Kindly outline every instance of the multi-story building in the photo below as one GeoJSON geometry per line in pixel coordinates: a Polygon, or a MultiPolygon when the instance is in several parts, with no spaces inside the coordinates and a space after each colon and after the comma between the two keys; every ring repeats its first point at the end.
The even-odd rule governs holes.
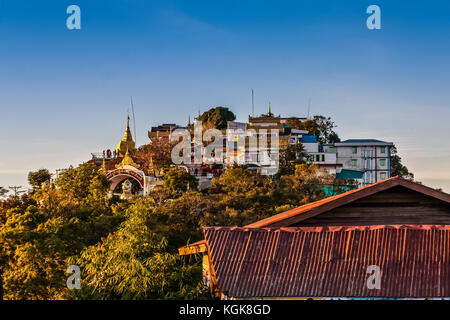
{"type": "MultiPolygon", "coordinates": [[[[301,141],[308,156],[307,161],[314,164],[341,178],[357,180],[360,186],[365,186],[391,177],[390,162],[391,150],[394,146],[393,142],[388,142],[372,139],[351,139],[336,143],[321,144],[316,136],[308,134],[308,131],[292,129],[286,122],[286,118],[274,115],[271,111],[269,106],[268,113],[257,117],[249,116],[248,123],[232,121],[228,122],[227,130],[221,130],[223,137],[223,158],[225,167],[235,164],[246,164],[264,174],[274,175],[277,170],[273,163],[273,155],[277,153],[279,148],[295,145],[301,141]],[[272,143],[271,129],[278,131],[278,147],[272,143]],[[266,147],[261,150],[261,141],[266,141],[266,147]],[[257,141],[256,145],[250,144],[250,140],[257,141]]],[[[169,138],[174,130],[183,127],[173,124],[164,124],[157,127],[153,127],[149,134],[150,139],[165,137],[169,138]]],[[[184,164],[188,171],[196,176],[203,176],[201,170],[203,163],[184,164]]],[[[206,163],[215,162],[203,154],[203,160],[207,159],[206,163]]],[[[304,122],[305,118],[296,118],[296,119],[304,122]]]]}
{"type": "Polygon", "coordinates": [[[268,113],[257,117],[249,116],[248,125],[247,127],[249,138],[257,138],[253,141],[257,141],[258,148],[254,145],[249,148],[246,157],[246,163],[253,164],[259,166],[262,174],[273,175],[278,171],[278,167],[275,163],[280,148],[284,148],[288,146],[293,146],[299,142],[303,142],[303,135],[308,134],[308,131],[302,130],[291,129],[289,125],[286,123],[287,119],[296,119],[302,121],[306,119],[302,118],[282,118],[280,115],[276,116],[271,112],[270,104],[269,103],[268,113]],[[272,140],[273,136],[272,131],[277,132],[278,145],[272,140]],[[266,141],[266,148],[261,148],[261,141],[266,141]]]}
{"type": "Polygon", "coordinates": [[[325,145],[324,149],[330,152],[335,152],[337,156],[337,162],[342,165],[342,170],[338,173],[338,177],[347,178],[352,178],[358,181],[363,186],[371,184],[391,177],[390,162],[391,150],[394,146],[393,142],[388,142],[372,139],[351,139],[330,145],[325,145]]]}

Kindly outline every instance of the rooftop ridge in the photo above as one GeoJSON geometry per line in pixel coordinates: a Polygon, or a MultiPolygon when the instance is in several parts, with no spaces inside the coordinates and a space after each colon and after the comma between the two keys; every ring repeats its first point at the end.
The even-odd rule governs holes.
{"type": "Polygon", "coordinates": [[[359,199],[363,197],[368,196],[376,192],[385,190],[400,185],[415,191],[420,192],[446,202],[450,203],[450,194],[440,191],[431,188],[405,179],[399,176],[395,176],[364,187],[348,191],[344,193],[326,198],[297,207],[245,226],[249,228],[258,228],[271,226],[282,221],[303,215],[305,218],[310,217],[305,214],[313,216],[359,199]],[[312,212],[315,208],[318,212],[312,212]],[[322,212],[318,209],[321,208],[322,212]]]}

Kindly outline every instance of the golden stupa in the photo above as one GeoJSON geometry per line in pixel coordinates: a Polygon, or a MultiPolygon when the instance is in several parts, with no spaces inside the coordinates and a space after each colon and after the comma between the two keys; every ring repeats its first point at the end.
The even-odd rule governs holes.
{"type": "Polygon", "coordinates": [[[116,165],[116,168],[121,168],[125,166],[132,166],[136,168],[139,168],[140,166],[134,162],[130,155],[129,156],[128,148],[125,153],[125,155],[122,160],[121,163],[116,165]]]}
{"type": "Polygon", "coordinates": [[[129,124],[130,117],[128,115],[127,118],[127,124],[126,129],[124,135],[122,139],[118,144],[116,151],[119,157],[125,156],[126,152],[135,150],[135,143],[132,136],[129,124]]]}

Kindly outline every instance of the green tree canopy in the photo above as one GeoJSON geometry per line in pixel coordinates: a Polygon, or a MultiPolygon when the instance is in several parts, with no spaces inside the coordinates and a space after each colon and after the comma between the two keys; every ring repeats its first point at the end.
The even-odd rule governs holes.
{"type": "Polygon", "coordinates": [[[50,182],[51,176],[49,170],[45,169],[41,169],[33,172],[29,172],[28,176],[28,180],[29,184],[33,187],[34,190],[39,189],[42,185],[42,184],[46,182],[50,182]]]}
{"type": "Polygon", "coordinates": [[[406,166],[402,164],[402,159],[398,154],[397,148],[394,146],[391,150],[390,164],[391,170],[391,176],[400,176],[408,179],[412,179],[414,178],[414,174],[408,170],[406,166]]]}
{"type": "Polygon", "coordinates": [[[228,109],[227,107],[223,107],[219,106],[219,107],[212,108],[209,110],[203,113],[198,119],[205,123],[207,122],[212,123],[213,126],[218,129],[226,129],[227,127],[227,122],[230,121],[234,121],[236,118],[235,114],[228,109]]]}
{"type": "Polygon", "coordinates": [[[178,167],[172,167],[167,172],[164,177],[164,187],[173,195],[179,195],[187,190],[196,190],[198,185],[197,179],[184,170],[178,167]]]}
{"type": "Polygon", "coordinates": [[[126,210],[127,219],[121,224],[118,230],[96,245],[88,247],[83,251],[78,259],[74,258],[70,260],[81,267],[84,275],[83,290],[74,294],[83,298],[118,299],[140,299],[183,298],[194,298],[202,295],[205,291],[198,281],[201,276],[201,267],[197,265],[189,265],[183,264],[178,255],[166,252],[167,240],[161,233],[156,233],[151,225],[151,217],[154,203],[150,200],[141,198],[126,210]]]}
{"type": "Polygon", "coordinates": [[[6,195],[6,194],[10,191],[5,188],[0,186],[0,198],[6,195]]]}
{"type": "Polygon", "coordinates": [[[302,143],[298,142],[296,145],[292,146],[289,145],[282,148],[280,148],[279,159],[279,169],[277,175],[278,178],[283,175],[294,174],[295,170],[295,166],[298,164],[305,163],[308,154],[307,154],[302,143]]]}
{"type": "Polygon", "coordinates": [[[69,293],[66,287],[66,273],[68,257],[77,255],[86,247],[94,244],[107,235],[118,226],[124,217],[114,215],[105,197],[106,193],[104,177],[97,174],[95,166],[87,165],[82,165],[76,168],[71,168],[63,174],[58,182],[60,187],[53,184],[44,184],[32,194],[31,199],[27,196],[23,195],[21,199],[16,199],[14,204],[4,201],[1,210],[7,210],[4,214],[4,221],[0,228],[0,272],[2,276],[5,299],[62,299],[69,293]],[[83,199],[76,192],[83,192],[83,199]]]}

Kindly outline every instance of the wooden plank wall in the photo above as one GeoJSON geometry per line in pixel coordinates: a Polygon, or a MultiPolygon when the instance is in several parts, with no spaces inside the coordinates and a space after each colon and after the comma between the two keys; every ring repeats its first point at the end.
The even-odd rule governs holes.
{"type": "Polygon", "coordinates": [[[327,226],[332,225],[336,226],[349,225],[373,225],[396,224],[450,224],[450,204],[445,202],[411,190],[400,186],[398,186],[367,197],[346,205],[310,218],[300,222],[294,226],[327,226]]]}

